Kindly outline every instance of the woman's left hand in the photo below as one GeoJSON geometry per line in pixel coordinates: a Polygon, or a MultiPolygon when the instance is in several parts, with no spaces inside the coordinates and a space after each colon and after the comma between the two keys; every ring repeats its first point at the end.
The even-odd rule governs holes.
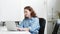
{"type": "Polygon", "coordinates": [[[29,31],[29,28],[23,28],[24,31],[29,31]]]}

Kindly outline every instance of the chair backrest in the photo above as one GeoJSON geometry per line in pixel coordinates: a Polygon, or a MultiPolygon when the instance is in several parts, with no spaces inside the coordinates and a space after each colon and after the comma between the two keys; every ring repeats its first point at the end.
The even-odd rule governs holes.
{"type": "Polygon", "coordinates": [[[44,34],[44,32],[46,21],[44,18],[39,18],[40,29],[39,30],[39,34],[44,34]]]}
{"type": "MultiPolygon", "coordinates": [[[[56,23],[53,31],[52,34],[57,34],[58,32],[59,26],[60,24],[58,24],[56,23]]],[[[59,34],[60,34],[60,33],[59,32],[59,34]]]]}

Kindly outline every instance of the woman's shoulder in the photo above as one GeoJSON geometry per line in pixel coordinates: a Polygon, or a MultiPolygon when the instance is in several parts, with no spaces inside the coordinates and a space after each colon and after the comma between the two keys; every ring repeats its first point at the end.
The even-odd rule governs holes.
{"type": "Polygon", "coordinates": [[[39,18],[37,17],[32,17],[33,20],[39,20],[39,18]]]}

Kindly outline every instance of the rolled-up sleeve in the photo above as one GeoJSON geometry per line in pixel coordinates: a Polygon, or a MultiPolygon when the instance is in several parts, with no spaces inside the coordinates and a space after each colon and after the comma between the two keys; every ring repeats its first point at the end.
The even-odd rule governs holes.
{"type": "Polygon", "coordinates": [[[39,30],[40,26],[39,24],[39,20],[40,19],[37,18],[33,19],[33,22],[30,27],[29,26],[30,31],[34,31],[39,30]]]}

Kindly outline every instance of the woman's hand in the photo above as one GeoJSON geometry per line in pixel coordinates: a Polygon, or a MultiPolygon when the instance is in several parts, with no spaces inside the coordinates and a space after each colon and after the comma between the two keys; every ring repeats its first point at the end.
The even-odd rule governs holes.
{"type": "Polygon", "coordinates": [[[29,31],[29,28],[23,28],[24,31],[29,31]]]}
{"type": "Polygon", "coordinates": [[[22,28],[18,28],[17,26],[17,30],[22,31],[24,29],[22,28]]]}
{"type": "Polygon", "coordinates": [[[20,30],[17,26],[16,29],[20,31],[20,30]]]}
{"type": "Polygon", "coordinates": [[[18,28],[17,26],[17,30],[22,31],[29,31],[29,28],[18,28]]]}

